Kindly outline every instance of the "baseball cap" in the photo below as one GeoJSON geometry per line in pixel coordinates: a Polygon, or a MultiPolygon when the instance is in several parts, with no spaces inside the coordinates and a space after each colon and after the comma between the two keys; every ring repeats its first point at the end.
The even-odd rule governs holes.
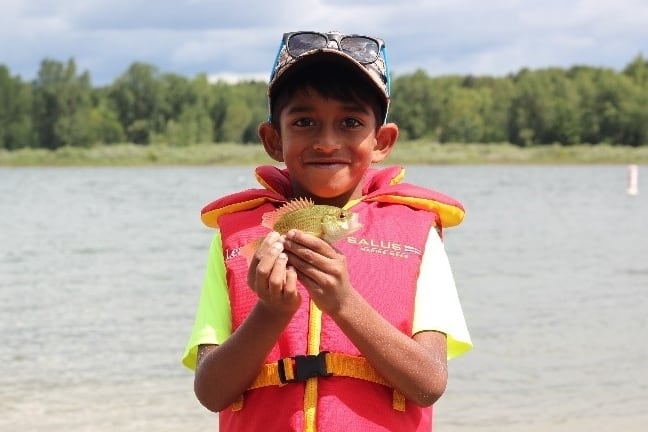
{"type": "Polygon", "coordinates": [[[388,111],[390,96],[390,79],[384,41],[374,37],[354,34],[346,35],[336,31],[324,33],[309,31],[284,33],[271,73],[268,92],[269,102],[271,108],[274,94],[280,83],[301,65],[313,61],[323,61],[327,57],[332,61],[344,62],[354,67],[363,75],[367,77],[376,89],[384,105],[385,118],[388,111]]]}

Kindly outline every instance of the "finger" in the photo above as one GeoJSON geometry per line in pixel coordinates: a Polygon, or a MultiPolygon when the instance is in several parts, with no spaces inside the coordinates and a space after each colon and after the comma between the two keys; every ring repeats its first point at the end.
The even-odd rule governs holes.
{"type": "Polygon", "coordinates": [[[296,276],[307,290],[310,291],[315,288],[321,286],[316,280],[317,274],[313,272],[303,272],[296,269],[296,276]]]}
{"type": "Polygon", "coordinates": [[[299,294],[297,288],[296,281],[297,283],[297,272],[293,266],[287,266],[285,276],[286,276],[284,288],[283,293],[285,300],[290,301],[294,301],[299,298],[299,294]]]}
{"type": "Polygon", "coordinates": [[[273,231],[271,232],[263,238],[255,252],[254,257],[259,260],[271,249],[276,242],[281,242],[281,237],[279,233],[273,231]]]}
{"type": "Polygon", "coordinates": [[[301,246],[303,249],[307,249],[315,252],[328,258],[333,258],[335,255],[335,250],[330,244],[316,236],[302,231],[293,229],[288,232],[285,238],[285,241],[295,247],[301,246]]]}
{"type": "Polygon", "coordinates": [[[249,255],[250,265],[254,267],[258,264],[258,262],[272,244],[275,240],[276,241],[279,234],[275,232],[270,232],[264,237],[250,243],[241,248],[242,253],[246,255],[248,250],[252,251],[249,255]]]}
{"type": "Polygon", "coordinates": [[[286,248],[286,252],[288,256],[288,260],[289,264],[295,268],[299,272],[303,272],[309,269],[317,268],[317,263],[312,252],[306,249],[292,248],[290,249],[286,248]]]}
{"type": "Polygon", "coordinates": [[[296,291],[297,272],[293,266],[287,266],[286,271],[286,283],[285,281],[286,290],[290,291],[291,290],[296,291]]]}
{"type": "Polygon", "coordinates": [[[295,273],[295,277],[299,279],[306,288],[313,287],[319,285],[318,281],[323,277],[322,270],[310,263],[295,255],[288,253],[288,259],[289,267],[292,268],[295,273]]]}
{"type": "Polygon", "coordinates": [[[255,259],[251,263],[248,272],[248,285],[256,291],[261,288],[266,286],[276,260],[283,250],[283,245],[281,241],[274,241],[279,237],[277,236],[270,236],[265,239],[264,240],[255,254],[255,259]]]}
{"type": "Polygon", "coordinates": [[[268,288],[271,299],[277,300],[282,297],[286,278],[286,267],[288,259],[287,255],[284,253],[280,253],[277,257],[272,268],[268,281],[268,288]]]}
{"type": "Polygon", "coordinates": [[[271,272],[275,262],[278,256],[283,252],[284,248],[283,243],[279,241],[269,242],[265,245],[263,249],[258,255],[259,261],[257,265],[257,272],[260,272],[265,275],[269,275],[271,272]]]}

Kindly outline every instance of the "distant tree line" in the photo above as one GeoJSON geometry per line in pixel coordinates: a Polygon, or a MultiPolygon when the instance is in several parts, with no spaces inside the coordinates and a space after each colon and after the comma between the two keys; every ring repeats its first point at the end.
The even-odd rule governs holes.
{"type": "MultiPolygon", "coordinates": [[[[62,62],[46,58],[41,64],[36,78],[31,83],[11,74],[7,67],[0,65],[0,148],[11,150],[28,147],[54,149],[64,146],[86,146],[130,142],[142,145],[158,143],[173,146],[225,142],[258,143],[256,130],[259,123],[267,118],[266,83],[253,81],[238,83],[210,82],[204,73],[192,79],[172,73],[162,73],[150,64],[134,63],[110,85],[94,87],[89,72],[78,72],[74,59],[62,62]]],[[[648,62],[640,54],[620,72],[611,69],[582,66],[533,70],[524,69],[504,77],[447,76],[431,77],[421,70],[392,79],[392,103],[389,120],[399,123],[403,139],[427,139],[438,142],[474,142],[491,143],[508,142],[521,146],[552,144],[571,145],[581,143],[639,146],[648,145],[648,62]]]]}

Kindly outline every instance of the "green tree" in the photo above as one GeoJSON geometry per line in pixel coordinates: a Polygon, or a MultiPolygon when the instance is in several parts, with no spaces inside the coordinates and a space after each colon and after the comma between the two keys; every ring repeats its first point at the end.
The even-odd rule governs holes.
{"type": "Polygon", "coordinates": [[[483,128],[482,141],[488,143],[495,143],[506,142],[509,140],[508,133],[508,117],[514,92],[514,86],[512,81],[509,77],[501,78],[486,77],[479,80],[477,89],[480,93],[479,101],[480,105],[480,115],[482,120],[483,128]]]}
{"type": "Polygon", "coordinates": [[[440,140],[442,142],[481,142],[484,131],[484,126],[483,119],[480,113],[481,109],[481,100],[479,91],[455,86],[449,89],[447,94],[446,103],[443,109],[440,140]]]}
{"type": "Polygon", "coordinates": [[[570,69],[567,73],[579,98],[578,114],[580,127],[580,141],[585,143],[596,144],[601,141],[600,128],[600,114],[596,105],[597,95],[598,91],[595,80],[597,69],[590,67],[582,66],[578,66],[570,69]]]}
{"type": "Polygon", "coordinates": [[[93,137],[93,141],[97,143],[108,144],[122,143],[126,141],[126,135],[118,118],[116,111],[110,107],[107,101],[100,101],[98,105],[92,108],[89,118],[89,126],[93,137]]]}
{"type": "Polygon", "coordinates": [[[599,141],[614,144],[623,144],[625,139],[625,127],[632,122],[631,117],[632,108],[636,95],[637,88],[627,76],[621,75],[611,70],[599,70],[595,75],[596,96],[594,101],[594,105],[599,121],[599,141]]]}
{"type": "Polygon", "coordinates": [[[230,99],[229,95],[230,91],[230,86],[223,82],[217,82],[211,86],[211,92],[213,95],[213,100],[209,106],[210,117],[214,128],[213,137],[216,142],[223,142],[224,133],[223,129],[225,122],[225,118],[228,104],[230,99]]]}
{"type": "Polygon", "coordinates": [[[441,121],[444,93],[445,80],[431,80],[423,70],[418,70],[412,74],[399,77],[392,81],[392,98],[390,110],[390,119],[399,125],[403,139],[416,139],[428,136],[438,140],[438,131],[441,121]]]}
{"type": "Polygon", "coordinates": [[[543,143],[546,132],[553,116],[551,96],[546,90],[549,86],[546,76],[523,68],[514,78],[515,92],[510,106],[509,123],[509,136],[512,143],[522,146],[529,146],[534,144],[543,143]]]}
{"type": "MultiPolygon", "coordinates": [[[[0,148],[13,149],[30,146],[54,149],[67,145],[82,146],[129,141],[140,144],[157,143],[177,146],[209,142],[258,143],[257,125],[267,119],[267,83],[252,81],[231,84],[221,81],[212,84],[204,73],[191,80],[176,74],[162,74],[152,65],[136,62],[111,85],[93,90],[88,72],[78,73],[74,59],[63,62],[46,59],[41,64],[37,78],[29,84],[11,76],[7,68],[0,64],[0,148]]],[[[606,143],[640,146],[648,144],[648,61],[639,53],[620,73],[611,69],[579,66],[565,70],[557,68],[534,70],[522,69],[518,73],[500,78],[487,76],[457,75],[430,77],[422,70],[394,78],[389,120],[399,123],[402,139],[429,139],[444,142],[496,142],[509,141],[521,146],[549,144],[606,143]]]]}
{"type": "Polygon", "coordinates": [[[577,88],[562,69],[554,69],[545,72],[548,83],[547,91],[551,97],[551,108],[547,126],[542,137],[542,143],[557,143],[570,145],[579,143],[581,139],[580,108],[580,97],[577,88]]]}
{"type": "Polygon", "coordinates": [[[136,62],[131,65],[126,72],[119,77],[109,90],[109,97],[115,107],[120,122],[128,140],[137,144],[148,144],[154,133],[162,133],[166,127],[166,120],[165,115],[167,110],[165,100],[164,88],[157,69],[152,65],[136,62]]]}
{"type": "Polygon", "coordinates": [[[198,105],[195,104],[190,106],[185,107],[178,120],[169,120],[166,131],[166,140],[169,145],[176,146],[184,146],[192,144],[212,143],[213,124],[207,112],[198,105]]]}
{"type": "Polygon", "coordinates": [[[190,80],[185,77],[175,74],[165,74],[160,77],[161,91],[164,97],[163,113],[167,122],[169,119],[178,120],[187,106],[196,105],[198,97],[190,80]]]}
{"type": "Polygon", "coordinates": [[[65,145],[76,146],[86,146],[91,144],[91,138],[92,134],[89,127],[89,118],[91,107],[91,85],[89,73],[85,72],[77,76],[75,60],[70,59],[64,64],[58,61],[47,59],[42,62],[37,77],[33,85],[34,98],[33,103],[34,123],[40,145],[46,148],[55,149],[65,145]]]}
{"type": "Polygon", "coordinates": [[[267,119],[267,84],[260,82],[244,82],[231,85],[218,81],[214,86],[214,102],[210,111],[215,130],[215,141],[221,142],[258,143],[257,130],[259,124],[267,119]]]}
{"type": "Polygon", "coordinates": [[[640,87],[644,88],[648,87],[648,61],[644,58],[642,54],[639,54],[627,65],[623,72],[623,74],[629,77],[634,83],[640,87]]]}
{"type": "Polygon", "coordinates": [[[36,141],[33,128],[31,111],[32,101],[31,87],[24,83],[17,77],[11,77],[9,69],[0,64],[0,148],[11,150],[34,146],[36,141]]]}
{"type": "Polygon", "coordinates": [[[220,141],[225,142],[242,142],[242,137],[252,118],[252,112],[244,101],[239,99],[234,99],[227,104],[224,115],[223,123],[221,127],[220,141]]]}

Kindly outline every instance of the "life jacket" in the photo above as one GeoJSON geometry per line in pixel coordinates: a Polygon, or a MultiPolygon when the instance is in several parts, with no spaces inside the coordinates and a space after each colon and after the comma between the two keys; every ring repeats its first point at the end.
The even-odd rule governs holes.
{"type": "MultiPolygon", "coordinates": [[[[382,379],[330,317],[322,313],[310,299],[307,290],[298,282],[302,303],[270,352],[261,373],[239,401],[219,413],[221,431],[327,431],[346,429],[352,431],[431,431],[432,408],[423,408],[405,399],[382,379]]],[[[440,233],[442,228],[460,224],[464,214],[461,204],[450,198],[433,191],[401,182],[404,172],[399,166],[381,170],[370,170],[365,177],[362,198],[351,206],[363,225],[361,230],[333,245],[345,255],[350,270],[351,284],[387,321],[404,334],[411,337],[417,277],[430,226],[435,226],[440,233]]],[[[221,229],[232,318],[232,331],[240,326],[259,300],[247,285],[247,260],[239,254],[241,247],[265,235],[269,230],[260,225],[262,214],[274,210],[292,195],[289,176],[286,170],[266,166],[257,168],[256,176],[265,189],[250,189],[224,197],[209,204],[202,211],[203,222],[208,226],[221,229]]]]}

